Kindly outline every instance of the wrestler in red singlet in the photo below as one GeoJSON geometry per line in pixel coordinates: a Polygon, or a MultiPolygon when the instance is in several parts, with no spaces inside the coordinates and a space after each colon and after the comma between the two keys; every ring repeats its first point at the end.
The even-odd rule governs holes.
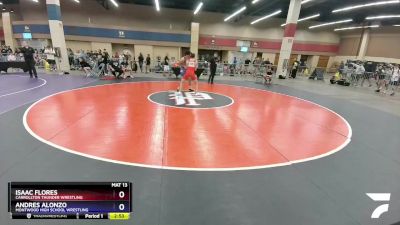
{"type": "Polygon", "coordinates": [[[195,58],[195,54],[193,53],[190,54],[190,60],[189,58],[186,62],[186,71],[184,75],[181,80],[180,85],[177,91],[180,92],[182,92],[183,88],[183,83],[184,81],[188,81],[189,85],[189,91],[192,92],[197,92],[198,90],[198,82],[197,77],[195,72],[197,68],[197,61],[195,58]],[[192,89],[192,80],[195,84],[195,90],[192,89]]]}
{"type": "Polygon", "coordinates": [[[186,67],[187,66],[185,75],[183,77],[184,80],[197,80],[197,77],[195,73],[197,66],[197,60],[193,57],[195,57],[194,54],[191,54],[191,56],[189,60],[188,59],[186,67]]]}

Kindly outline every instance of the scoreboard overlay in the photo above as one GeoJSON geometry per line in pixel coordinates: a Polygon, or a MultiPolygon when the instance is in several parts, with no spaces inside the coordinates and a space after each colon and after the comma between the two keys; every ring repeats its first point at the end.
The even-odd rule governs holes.
{"type": "Polygon", "coordinates": [[[132,182],[8,182],[8,209],[12,219],[94,219],[125,220],[129,219],[132,212],[132,182]]]}

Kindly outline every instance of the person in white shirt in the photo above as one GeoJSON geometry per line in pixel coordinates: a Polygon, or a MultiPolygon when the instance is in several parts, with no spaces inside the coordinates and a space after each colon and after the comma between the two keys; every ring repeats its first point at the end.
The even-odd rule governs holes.
{"type": "Polygon", "coordinates": [[[12,53],[7,56],[7,61],[10,62],[15,62],[17,60],[15,55],[12,53]]]}
{"type": "Polygon", "coordinates": [[[357,64],[353,63],[353,67],[355,68],[355,81],[354,85],[356,86],[358,85],[358,81],[359,81],[362,76],[363,78],[364,72],[365,74],[365,69],[362,63],[360,62],[357,64]]]}
{"type": "Polygon", "coordinates": [[[397,89],[399,85],[400,74],[400,70],[399,65],[395,65],[392,76],[391,77],[390,86],[391,84],[392,89],[392,93],[389,95],[394,96],[395,92],[397,89]]]}
{"type": "Polygon", "coordinates": [[[50,64],[50,69],[53,71],[57,70],[56,69],[55,52],[53,48],[49,46],[47,46],[44,51],[44,52],[46,55],[47,62],[50,64]]]}

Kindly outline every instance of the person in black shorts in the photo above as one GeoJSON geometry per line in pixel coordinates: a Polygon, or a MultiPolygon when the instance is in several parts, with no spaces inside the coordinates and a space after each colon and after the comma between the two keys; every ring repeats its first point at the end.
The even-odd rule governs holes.
{"type": "Polygon", "coordinates": [[[34,59],[35,51],[32,47],[28,46],[27,42],[24,41],[22,44],[23,46],[20,50],[21,53],[23,54],[27,68],[31,78],[32,78],[34,74],[35,78],[38,78],[37,72],[35,66],[35,61],[34,59]]]}

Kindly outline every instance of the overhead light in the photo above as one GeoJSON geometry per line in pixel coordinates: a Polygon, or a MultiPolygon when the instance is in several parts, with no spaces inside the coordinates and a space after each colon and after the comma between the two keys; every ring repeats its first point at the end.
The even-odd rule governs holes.
{"type": "Polygon", "coordinates": [[[320,27],[332,25],[337,24],[352,22],[354,20],[350,19],[345,19],[347,20],[343,20],[331,22],[317,25],[314,26],[310,26],[309,29],[317,28],[320,27]]]}
{"type": "Polygon", "coordinates": [[[279,14],[283,11],[279,10],[275,12],[270,14],[258,19],[251,22],[251,24],[254,24],[266,19],[279,14]]]}
{"type": "Polygon", "coordinates": [[[316,18],[320,16],[320,14],[317,14],[303,18],[299,19],[298,22],[299,22],[311,19],[316,18]]]}
{"type": "Polygon", "coordinates": [[[160,11],[160,7],[159,0],[155,0],[156,10],[159,11],[160,11]]]}
{"type": "Polygon", "coordinates": [[[252,3],[253,4],[254,4],[260,1],[261,0],[253,0],[252,3]]]}
{"type": "Polygon", "coordinates": [[[0,5],[3,5],[3,2],[0,2],[0,5]]]}
{"type": "Polygon", "coordinates": [[[195,15],[199,12],[203,5],[203,2],[200,2],[198,6],[196,8],[194,12],[195,15]]]}
{"type": "Polygon", "coordinates": [[[6,11],[6,8],[4,7],[3,6],[2,11],[6,11]]]}
{"type": "MultiPolygon", "coordinates": [[[[310,16],[299,19],[298,20],[297,22],[299,22],[311,19],[316,18],[320,16],[320,14],[317,14],[310,16]]],[[[285,23],[281,25],[282,27],[287,25],[285,24],[287,23],[285,23]]]]}
{"type": "Polygon", "coordinates": [[[34,2],[38,3],[40,1],[38,0],[31,0],[34,2]]]}
{"type": "Polygon", "coordinates": [[[77,3],[80,3],[80,1],[78,0],[73,0],[77,3]]]}
{"type": "Polygon", "coordinates": [[[394,25],[392,26],[399,27],[400,27],[400,25],[394,25]]]}
{"type": "Polygon", "coordinates": [[[357,29],[370,28],[378,28],[381,26],[377,25],[372,25],[370,26],[362,26],[350,27],[342,28],[334,29],[334,31],[338,31],[349,30],[357,29]]]}
{"type": "Polygon", "coordinates": [[[9,11],[12,13],[14,13],[14,10],[12,9],[9,11]]]}
{"type": "Polygon", "coordinates": [[[305,4],[312,1],[313,0],[304,0],[300,3],[303,4],[305,4]]]}
{"type": "Polygon", "coordinates": [[[232,18],[245,10],[246,10],[247,7],[245,6],[241,8],[223,20],[226,22],[232,18]]]}
{"type": "Polygon", "coordinates": [[[383,19],[396,18],[400,18],[400,15],[383,15],[379,16],[374,16],[366,17],[366,20],[383,19]]]}
{"type": "Polygon", "coordinates": [[[392,4],[400,3],[400,0],[392,0],[388,1],[383,1],[375,2],[364,4],[356,5],[343,8],[337,9],[332,11],[332,13],[336,13],[339,12],[352,10],[366,7],[377,6],[383,5],[392,4]]]}
{"type": "Polygon", "coordinates": [[[116,0],[110,0],[110,1],[115,7],[119,7],[118,2],[117,4],[116,0]]]}

